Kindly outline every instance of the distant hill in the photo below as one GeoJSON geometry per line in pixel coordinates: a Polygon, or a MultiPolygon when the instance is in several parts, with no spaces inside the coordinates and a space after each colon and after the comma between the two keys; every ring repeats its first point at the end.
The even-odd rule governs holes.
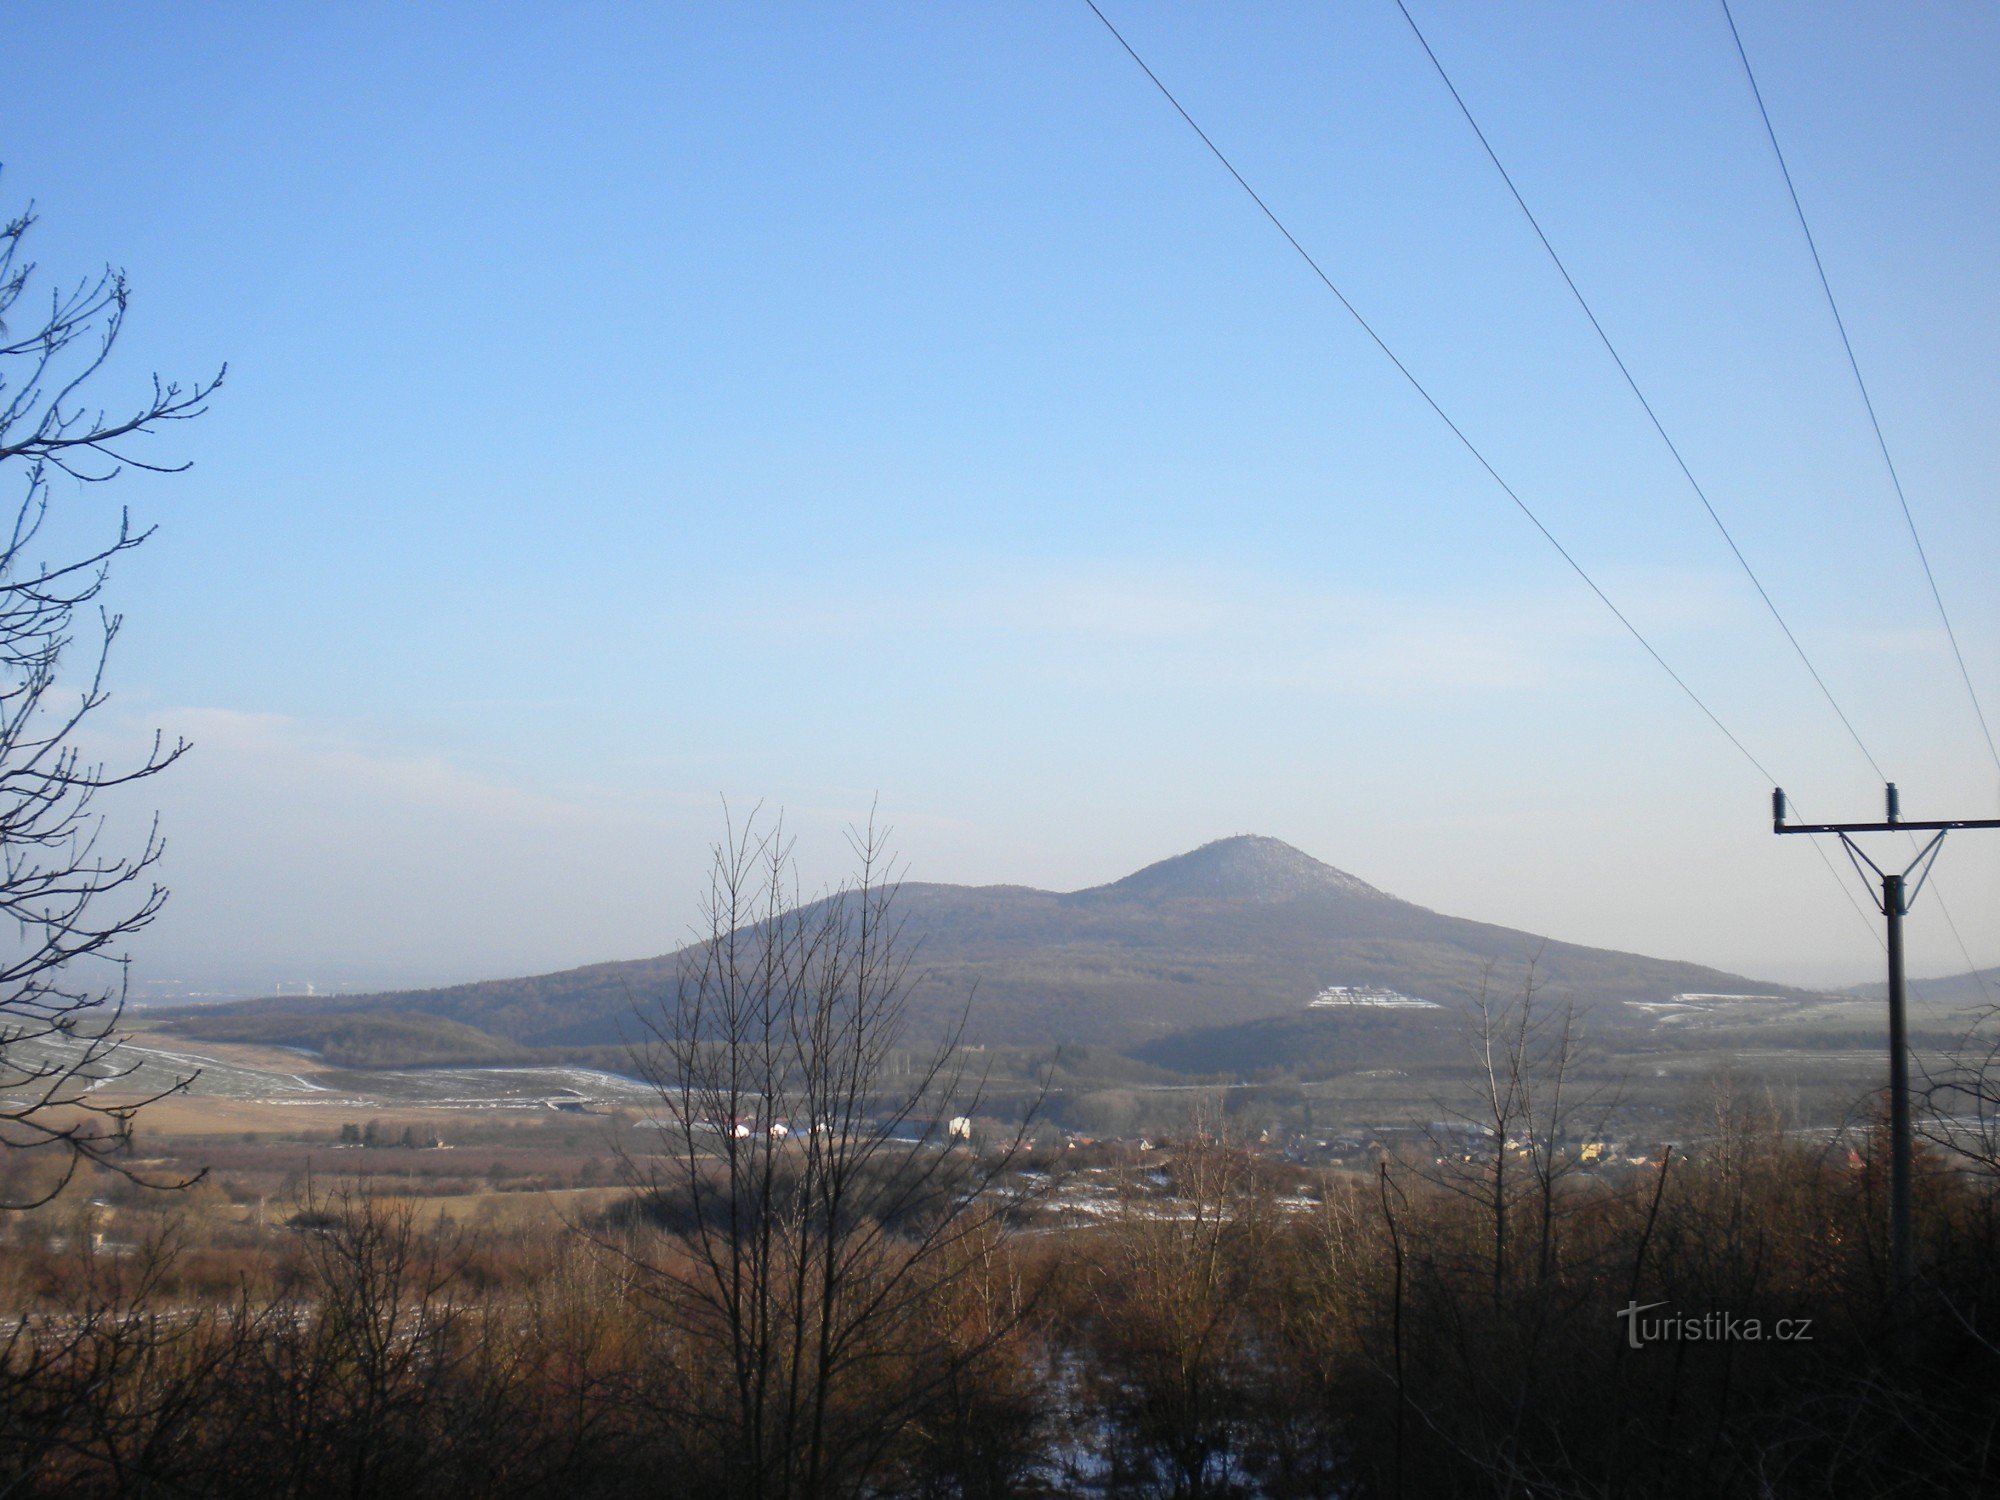
{"type": "MultiPolygon", "coordinates": [[[[973,996],[969,1037],[998,1044],[1085,1042],[1131,1047],[1191,1028],[1217,1027],[1295,1012],[1329,985],[1385,986],[1456,1009],[1476,995],[1488,966],[1499,989],[1518,988],[1531,957],[1550,992],[1586,1003],[1665,999],[1681,991],[1786,994],[1795,992],[1697,965],[1548,941],[1523,932],[1436,913],[1383,892],[1276,839],[1248,836],[1220,840],[1096,888],[1062,894],[1026,888],[909,884],[900,893],[908,933],[921,942],[913,1010],[923,1024],[938,1025],[973,996]]],[[[220,1036],[222,1027],[276,1041],[296,1020],[323,1034],[327,1017],[436,1017],[524,1048],[602,1047],[632,1031],[632,1006],[656,1005],[672,993],[677,954],[531,977],[373,996],[271,998],[188,1012],[171,1023],[187,1034],[220,1036]]],[[[1624,1025],[1634,1013],[1616,1004],[1602,1007],[1601,1024],[1624,1025]]]]}
{"type": "MultiPolygon", "coordinates": [[[[1928,1005],[1972,1009],[1982,1009],[2000,1004],[2000,967],[1942,977],[1913,979],[1909,982],[1913,997],[1928,1005]]],[[[1846,993],[1875,1000],[1885,1000],[1886,982],[1876,981],[1851,987],[1846,993]]]]}

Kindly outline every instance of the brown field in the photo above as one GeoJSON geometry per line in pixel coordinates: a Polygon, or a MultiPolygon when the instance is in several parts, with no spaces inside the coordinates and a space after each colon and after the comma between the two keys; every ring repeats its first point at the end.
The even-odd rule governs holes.
{"type": "Polygon", "coordinates": [[[140,1019],[127,1027],[134,1041],[144,1045],[160,1045],[187,1056],[212,1059],[221,1064],[282,1074],[310,1076],[325,1070],[326,1064],[316,1056],[291,1049],[253,1044],[203,1040],[191,1043],[161,1032],[156,1024],[140,1019]]]}

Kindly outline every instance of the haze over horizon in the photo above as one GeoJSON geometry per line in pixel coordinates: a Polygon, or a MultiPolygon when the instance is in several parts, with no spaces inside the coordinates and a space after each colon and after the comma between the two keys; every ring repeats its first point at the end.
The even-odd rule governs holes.
{"type": "MultiPolygon", "coordinates": [[[[1364,903],[1407,909],[1402,899],[1268,835],[1231,835],[1145,865],[1114,880],[1062,893],[1018,883],[993,883],[980,886],[910,879],[900,907],[926,950],[932,938],[920,891],[1020,893],[1037,896],[1105,896],[1145,902],[1183,897],[1257,904],[1330,888],[1360,896],[1364,903]]],[[[233,975],[222,971],[197,981],[164,977],[151,981],[141,1003],[189,999],[212,1000],[288,994],[353,994],[427,990],[480,981],[532,977],[527,975],[444,973],[414,975],[356,963],[312,977],[270,980],[250,965],[233,975]]],[[[1560,933],[1511,934],[1531,945],[1506,942],[1484,955],[1510,974],[1533,953],[1533,940],[1562,944],[1560,933]]],[[[673,952],[671,947],[658,953],[604,955],[580,965],[560,965],[551,973],[663,957],[673,952]]],[[[1355,980],[1337,965],[1327,971],[1334,979],[1355,980]]],[[[1789,983],[1783,976],[1745,975],[1752,979],[1789,983]]],[[[915,949],[919,971],[929,973],[929,962],[915,949]]],[[[692,929],[682,940],[700,941],[701,932],[692,929]]],[[[1939,977],[1962,977],[1947,968],[1939,977]]],[[[1674,955],[1643,955],[1672,961],[1674,955]]]]}
{"type": "MultiPolygon", "coordinates": [[[[134,315],[99,397],[231,364],[212,413],[172,436],[193,474],[58,495],[70,536],[109,524],[121,501],[160,532],[116,572],[109,601],[127,617],[95,743],[112,757],[160,724],[197,752],[115,810],[131,838],[159,806],[175,899],[135,952],[135,981],[383,987],[513,975],[667,951],[683,939],[722,806],[784,808],[812,879],[839,877],[843,828],[878,803],[915,880],[1077,890],[1232,833],[1263,833],[1434,911],[1791,983],[1861,982],[1880,966],[1872,934],[1804,841],[1771,837],[1764,786],[1474,467],[1079,4],[964,8],[356,11],[24,5],[9,18],[21,56],[0,190],[39,211],[34,254],[57,282],[111,261],[131,273],[134,315]]],[[[1703,483],[1915,816],[1994,816],[1997,787],[1720,15],[1708,10],[1412,8],[1703,483]]],[[[1872,815],[1881,790],[1697,508],[1394,9],[1386,5],[1212,13],[1106,9],[1246,176],[1675,667],[1815,817],[1872,815]]],[[[1740,22],[1981,695],[2000,706],[2000,450],[1996,450],[2000,138],[1990,127],[2000,13],[1744,4],[1740,22]]],[[[1937,877],[1974,962],[2000,963],[2000,837],[1954,837],[1937,877]]],[[[1913,972],[1965,970],[1935,903],[1912,922],[1913,972]]]]}

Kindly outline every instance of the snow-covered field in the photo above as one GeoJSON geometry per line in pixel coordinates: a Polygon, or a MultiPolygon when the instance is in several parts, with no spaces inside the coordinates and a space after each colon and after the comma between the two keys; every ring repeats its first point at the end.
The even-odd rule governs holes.
{"type": "Polygon", "coordinates": [[[1322,990],[1308,1003],[1306,1008],[1342,1009],[1349,1008],[1401,1009],[1437,1009],[1441,1007],[1435,1002],[1402,994],[1392,989],[1380,987],[1332,986],[1322,990]]]}
{"type": "MultiPolygon", "coordinates": [[[[576,1105],[641,1105],[655,1097],[653,1089],[639,1080],[593,1069],[566,1066],[372,1070],[323,1070],[302,1055],[297,1072],[255,1061],[230,1046],[162,1047],[134,1039],[91,1065],[92,1089],[120,1095],[162,1093],[185,1079],[187,1097],[269,1104],[381,1106],[396,1105],[454,1109],[540,1108],[557,1103],[576,1105]]],[[[53,1039],[18,1045],[16,1056],[25,1066],[38,1068],[83,1057],[83,1042],[53,1039]]],[[[254,1049],[257,1058],[279,1054],[281,1049],[254,1049]]]]}

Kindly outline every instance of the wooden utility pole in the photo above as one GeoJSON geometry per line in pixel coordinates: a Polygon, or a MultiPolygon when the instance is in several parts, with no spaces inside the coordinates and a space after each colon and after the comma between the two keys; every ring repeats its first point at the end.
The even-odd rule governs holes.
{"type": "Polygon", "coordinates": [[[1912,1207],[1913,1144],[1909,1088],[1904,922],[1940,851],[1945,834],[1954,829],[2000,829],[2000,819],[1916,821],[1902,820],[1897,786],[1890,782],[1885,789],[1885,821],[1843,824],[1788,824],[1786,796],[1781,788],[1773,791],[1773,829],[1776,834],[1837,834],[1886,921],[1887,935],[1890,1105],[1890,1255],[1895,1294],[1899,1302],[1907,1298],[1915,1276],[1912,1207]],[[1889,831],[1932,833],[1932,837],[1900,872],[1886,872],[1862,851],[1851,835],[1889,831]]]}

